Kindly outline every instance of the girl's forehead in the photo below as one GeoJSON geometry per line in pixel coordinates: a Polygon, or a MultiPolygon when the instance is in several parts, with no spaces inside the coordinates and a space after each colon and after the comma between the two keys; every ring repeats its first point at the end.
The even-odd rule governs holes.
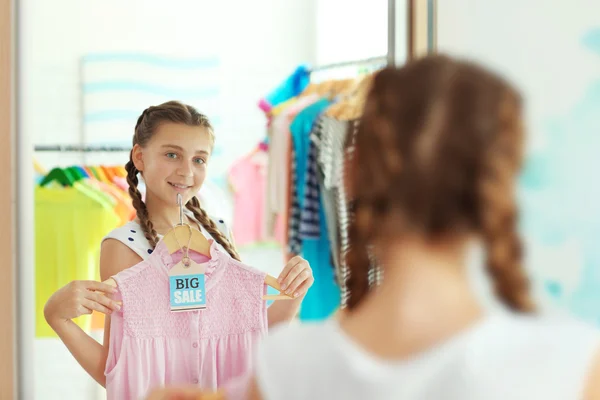
{"type": "Polygon", "coordinates": [[[160,125],[151,139],[150,144],[156,146],[164,146],[171,145],[180,147],[188,151],[208,151],[212,148],[213,142],[212,136],[206,127],[193,126],[189,126],[182,124],[168,123],[160,125]]]}

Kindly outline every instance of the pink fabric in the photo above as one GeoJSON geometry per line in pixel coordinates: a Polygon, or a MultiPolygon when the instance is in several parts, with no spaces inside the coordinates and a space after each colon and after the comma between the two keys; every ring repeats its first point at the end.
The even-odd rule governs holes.
{"type": "Polygon", "coordinates": [[[289,153],[291,138],[290,126],[295,116],[305,108],[319,100],[320,96],[315,94],[303,97],[292,103],[274,118],[270,128],[269,153],[269,160],[267,176],[267,187],[265,205],[264,229],[268,235],[274,235],[282,245],[287,244],[286,235],[287,227],[284,219],[287,220],[288,204],[290,165],[289,153]]]}
{"type": "Polygon", "coordinates": [[[113,182],[116,186],[125,191],[128,191],[129,187],[129,185],[126,179],[127,178],[115,176],[113,179],[113,182]]]}
{"type": "Polygon", "coordinates": [[[272,107],[266,100],[267,99],[260,99],[258,105],[259,108],[266,114],[267,114],[271,111],[272,107]]]}
{"type": "Polygon", "coordinates": [[[123,400],[143,398],[152,389],[166,385],[197,384],[205,390],[216,390],[235,378],[248,375],[258,341],[266,335],[268,329],[266,304],[261,295],[266,294],[265,274],[234,260],[211,240],[211,259],[193,252],[189,255],[198,262],[205,262],[207,309],[199,311],[174,313],[169,310],[168,270],[181,259],[181,251],[171,255],[161,241],[152,254],[144,261],[114,276],[119,288],[118,298],[122,299],[122,311],[111,315],[110,343],[109,353],[105,370],[107,398],[123,400]]]}
{"type": "Polygon", "coordinates": [[[268,156],[266,151],[259,149],[253,153],[244,157],[236,162],[229,171],[229,178],[234,194],[234,206],[232,230],[236,245],[242,246],[264,241],[269,239],[266,233],[264,221],[264,215],[265,211],[264,207],[266,187],[268,156]]]}
{"type": "Polygon", "coordinates": [[[251,373],[247,373],[229,381],[223,387],[226,400],[245,400],[248,398],[248,394],[250,385],[250,381],[252,377],[251,373]]]}

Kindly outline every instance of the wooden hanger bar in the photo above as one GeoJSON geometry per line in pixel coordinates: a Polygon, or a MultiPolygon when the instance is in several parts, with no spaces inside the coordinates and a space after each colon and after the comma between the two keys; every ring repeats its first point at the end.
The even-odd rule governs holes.
{"type": "Polygon", "coordinates": [[[160,241],[165,244],[170,254],[172,254],[182,249],[182,246],[187,246],[189,242],[189,249],[199,253],[210,257],[210,243],[202,233],[188,225],[178,225],[171,229],[160,241]]]}
{"type": "MultiPolygon", "coordinates": [[[[272,295],[263,295],[262,298],[264,300],[293,300],[294,298],[284,293],[272,295]]],[[[267,274],[265,278],[265,284],[281,292],[281,287],[278,282],[276,278],[272,276],[267,274]]],[[[118,287],[116,282],[113,278],[109,278],[103,282],[114,287],[118,287]]],[[[116,303],[121,304],[121,301],[116,303]]]]}
{"type": "Polygon", "coordinates": [[[267,274],[265,278],[265,284],[279,291],[280,293],[281,294],[271,295],[263,295],[262,299],[267,300],[291,300],[295,299],[291,296],[281,292],[281,287],[279,283],[276,278],[268,274],[267,274]]]}
{"type": "MultiPolygon", "coordinates": [[[[201,232],[196,229],[184,225],[180,225],[173,228],[170,232],[165,235],[161,241],[165,244],[170,254],[172,254],[178,251],[189,242],[189,249],[201,254],[208,256],[210,256],[210,244],[201,232]],[[189,237],[191,231],[192,237],[190,241],[189,237]]],[[[281,292],[281,287],[275,277],[267,274],[265,278],[265,284],[281,292]]],[[[263,295],[263,299],[268,300],[290,300],[294,299],[292,296],[282,293],[275,295],[263,295]]]]}

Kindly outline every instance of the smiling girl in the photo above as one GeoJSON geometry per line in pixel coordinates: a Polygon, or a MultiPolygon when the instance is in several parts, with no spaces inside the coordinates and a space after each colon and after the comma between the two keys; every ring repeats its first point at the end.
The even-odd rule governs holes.
{"type": "MultiPolygon", "coordinates": [[[[181,194],[187,210],[184,222],[196,227],[208,238],[214,239],[232,258],[239,260],[228,228],[222,219],[216,222],[207,215],[196,196],[206,177],[215,138],[212,126],[206,117],[190,106],[172,101],[145,110],[138,119],[133,139],[133,148],[126,166],[130,195],[137,213],[137,219],[113,231],[102,241],[100,261],[100,274],[103,281],[145,260],[153,251],[161,236],[167,233],[179,220],[179,207],[177,203],[177,194],[181,194]],[[138,174],[143,177],[146,188],[145,201],[138,189],[138,174]]],[[[73,281],[58,291],[48,300],[44,312],[47,321],[82,367],[103,387],[106,382],[105,371],[108,354],[111,321],[110,314],[119,308],[119,304],[97,291],[114,294],[114,289],[106,284],[93,281],[73,281]],[[72,321],[75,317],[95,311],[107,314],[103,345],[97,342],[72,321]]],[[[287,263],[278,279],[284,292],[294,296],[294,300],[274,303],[268,310],[268,321],[269,327],[294,318],[307,291],[314,281],[310,267],[304,259],[296,257],[287,263]]]]}

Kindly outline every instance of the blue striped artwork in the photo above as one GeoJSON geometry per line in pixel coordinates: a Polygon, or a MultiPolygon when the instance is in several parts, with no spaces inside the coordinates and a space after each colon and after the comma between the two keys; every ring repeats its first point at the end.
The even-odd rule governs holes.
{"type": "Polygon", "coordinates": [[[152,54],[134,53],[97,53],[87,55],[81,58],[83,63],[135,63],[159,66],[159,67],[173,69],[191,69],[218,68],[220,65],[218,58],[178,58],[161,56],[152,54]]]}
{"type": "Polygon", "coordinates": [[[130,144],[133,129],[138,117],[145,108],[171,100],[178,100],[193,106],[208,117],[217,131],[221,112],[221,63],[217,57],[186,57],[134,52],[89,53],[81,58],[81,71],[82,123],[85,143],[99,145],[110,142],[115,143],[130,144]]]}
{"type": "Polygon", "coordinates": [[[145,93],[174,98],[183,98],[191,96],[200,97],[208,97],[217,96],[219,91],[218,86],[208,87],[176,88],[144,82],[128,81],[101,81],[99,82],[92,82],[84,84],[83,89],[84,94],[89,94],[101,92],[145,92],[145,93]]]}

